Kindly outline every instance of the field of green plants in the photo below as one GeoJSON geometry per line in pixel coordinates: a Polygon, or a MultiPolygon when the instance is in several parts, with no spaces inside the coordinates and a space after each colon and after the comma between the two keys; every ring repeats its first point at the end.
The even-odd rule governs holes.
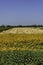
{"type": "Polygon", "coordinates": [[[43,65],[43,51],[31,51],[27,50],[21,51],[13,50],[15,51],[0,51],[0,65],[43,65]]]}
{"type": "Polygon", "coordinates": [[[14,34],[8,33],[10,34],[6,34],[2,33],[4,34],[0,34],[0,65],[43,65],[43,34],[14,34]]]}

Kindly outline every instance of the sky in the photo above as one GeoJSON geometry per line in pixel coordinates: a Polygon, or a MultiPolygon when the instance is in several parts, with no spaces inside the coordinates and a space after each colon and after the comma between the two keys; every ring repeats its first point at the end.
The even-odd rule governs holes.
{"type": "Polygon", "coordinates": [[[39,24],[43,24],[43,0],[0,0],[0,25],[4,25],[2,24],[7,25],[28,25],[39,24]]]}

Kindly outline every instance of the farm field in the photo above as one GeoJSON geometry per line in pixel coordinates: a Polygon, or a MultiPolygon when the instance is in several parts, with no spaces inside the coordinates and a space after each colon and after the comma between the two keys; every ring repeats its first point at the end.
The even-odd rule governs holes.
{"type": "Polygon", "coordinates": [[[43,50],[43,34],[0,34],[0,50],[41,50],[39,49],[43,50]]]}
{"type": "Polygon", "coordinates": [[[0,65],[43,65],[43,29],[37,28],[15,28],[11,29],[4,31],[0,33],[0,65]]]}
{"type": "Polygon", "coordinates": [[[43,31],[43,27],[39,27],[41,28],[37,27],[38,28],[31,27],[16,27],[11,29],[1,32],[4,33],[9,33],[20,34],[38,34],[36,33],[40,34],[41,33],[42,35],[43,31]]]}

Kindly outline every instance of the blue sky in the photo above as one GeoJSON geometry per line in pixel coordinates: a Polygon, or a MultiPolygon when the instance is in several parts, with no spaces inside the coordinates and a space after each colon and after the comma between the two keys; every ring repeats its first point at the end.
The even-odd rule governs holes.
{"type": "Polygon", "coordinates": [[[36,24],[43,24],[43,0],[0,0],[0,25],[4,24],[7,25],[9,24],[14,25],[23,25],[36,24]]]}

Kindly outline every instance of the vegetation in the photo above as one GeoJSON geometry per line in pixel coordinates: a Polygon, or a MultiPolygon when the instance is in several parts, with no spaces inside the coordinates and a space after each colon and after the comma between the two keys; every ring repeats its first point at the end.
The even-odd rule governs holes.
{"type": "Polygon", "coordinates": [[[0,50],[38,50],[43,49],[43,34],[0,34],[0,50]]]}
{"type": "Polygon", "coordinates": [[[0,65],[43,65],[43,51],[31,51],[25,50],[27,51],[23,50],[25,51],[20,51],[14,50],[16,51],[2,51],[4,52],[0,51],[0,65]]]}
{"type": "Polygon", "coordinates": [[[7,25],[8,26],[3,25],[1,26],[0,27],[0,32],[13,28],[13,26],[7,25]]]}
{"type": "MultiPolygon", "coordinates": [[[[4,34],[0,34],[0,65],[43,65],[43,34],[39,33],[41,34],[16,34],[6,33],[8,34],[2,33],[4,34]]],[[[7,27],[5,25],[5,27],[4,26],[2,27],[0,27],[0,30],[4,31],[5,29],[5,28],[6,27],[6,29],[6,30],[14,27],[7,26],[7,27]]]]}

